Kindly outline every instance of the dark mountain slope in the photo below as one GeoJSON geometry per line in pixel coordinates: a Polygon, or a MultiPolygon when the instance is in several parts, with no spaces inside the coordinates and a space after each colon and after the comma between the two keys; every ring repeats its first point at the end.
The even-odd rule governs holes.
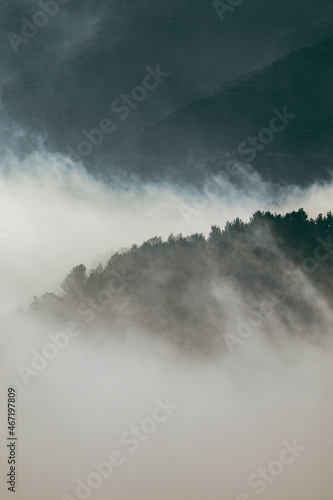
{"type": "MultiPolygon", "coordinates": [[[[106,172],[114,168],[112,158],[122,145],[125,157],[128,152],[126,142],[137,135],[141,128],[160,119],[181,106],[210,93],[217,87],[255,69],[262,68],[294,49],[314,44],[333,34],[333,6],[331,0],[279,0],[252,0],[243,2],[221,22],[211,2],[199,0],[140,0],[136,2],[119,0],[92,2],[88,0],[74,0],[63,6],[53,19],[15,53],[8,40],[8,32],[21,33],[24,17],[31,20],[40,7],[36,3],[23,0],[13,0],[0,6],[2,94],[3,114],[28,130],[41,135],[51,150],[67,153],[67,146],[74,147],[83,139],[82,130],[95,128],[103,117],[112,118],[110,104],[123,93],[127,93],[142,81],[146,66],[159,64],[171,76],[139,106],[102,144],[83,160],[90,172],[106,172]]],[[[23,140],[20,135],[15,145],[15,151],[24,153],[29,150],[29,140],[23,140]]],[[[150,170],[145,168],[146,157],[139,169],[149,175],[150,170]]],[[[129,160],[130,168],[138,168],[134,165],[129,160]]]]}
{"type": "Polygon", "coordinates": [[[327,179],[329,170],[333,164],[333,91],[333,36],[323,42],[312,47],[294,51],[272,65],[228,84],[212,95],[196,101],[174,113],[158,123],[146,128],[138,139],[132,150],[133,158],[141,159],[142,163],[161,171],[174,166],[178,171],[180,176],[191,178],[195,169],[194,158],[211,158],[222,152],[232,153],[234,157],[244,162],[251,161],[254,167],[266,178],[278,182],[305,185],[319,179],[327,179]],[[274,132],[274,138],[267,144],[270,137],[264,134],[265,144],[259,143],[260,149],[253,160],[253,146],[241,144],[248,141],[248,136],[257,136],[262,129],[270,127],[271,119],[275,116],[274,109],[282,113],[284,108],[295,117],[288,120],[289,124],[280,132],[274,132]]]}

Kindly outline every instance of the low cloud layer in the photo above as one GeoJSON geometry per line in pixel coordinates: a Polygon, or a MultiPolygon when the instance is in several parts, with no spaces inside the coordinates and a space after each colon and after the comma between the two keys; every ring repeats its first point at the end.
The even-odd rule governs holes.
{"type": "Polygon", "coordinates": [[[109,186],[93,178],[66,158],[45,153],[36,153],[21,161],[11,154],[3,157],[0,178],[0,232],[2,236],[0,246],[1,258],[0,263],[2,278],[0,293],[2,311],[29,303],[35,295],[39,295],[47,291],[57,291],[61,280],[73,266],[82,263],[89,268],[98,264],[98,260],[105,261],[105,255],[156,236],[167,238],[171,233],[187,235],[198,232],[208,234],[211,225],[217,224],[222,228],[225,223],[238,217],[246,221],[257,210],[266,209],[282,213],[302,207],[313,217],[330,210],[333,191],[333,184],[315,185],[306,190],[291,187],[279,188],[261,180],[259,176],[246,170],[237,176],[237,185],[233,177],[221,168],[221,175],[208,177],[206,185],[198,190],[179,188],[166,184],[143,184],[133,178],[127,183],[115,179],[109,186]]]}
{"type": "Polygon", "coordinates": [[[246,343],[234,354],[217,355],[212,359],[204,361],[182,355],[164,342],[147,338],[143,331],[123,330],[120,338],[114,338],[112,328],[107,332],[95,331],[95,336],[73,338],[66,349],[25,386],[17,373],[17,364],[28,363],[30,349],[34,346],[40,353],[47,339],[45,333],[55,329],[51,324],[25,318],[24,322],[17,320],[6,323],[1,336],[2,348],[2,385],[15,385],[17,391],[18,467],[18,488],[16,496],[19,500],[40,499],[96,498],[102,500],[114,495],[121,499],[134,498],[140,500],[157,498],[178,500],[188,497],[194,500],[260,498],[258,491],[265,487],[265,498],[272,500],[276,498],[307,500],[319,496],[324,500],[329,500],[331,489],[332,442],[330,436],[331,408],[331,347],[299,341],[282,342],[279,348],[267,345],[258,335],[246,343]],[[110,476],[101,480],[101,485],[85,496],[81,480],[86,486],[90,475],[98,469],[92,464],[102,464],[116,450],[123,459],[110,476]],[[165,420],[154,425],[149,422],[157,406],[157,401],[173,405],[170,414],[161,411],[157,415],[165,420]],[[288,463],[275,465],[287,443],[291,448],[296,446],[295,456],[289,451],[284,454],[288,463]],[[133,438],[133,426],[141,428],[141,438],[133,438]],[[268,480],[261,478],[265,468],[268,480]],[[275,476],[270,471],[279,471],[275,476]]]}
{"type": "Polygon", "coordinates": [[[162,1],[13,0],[0,7],[2,57],[0,83],[0,383],[1,467],[0,498],[22,500],[299,500],[332,500],[332,292],[333,244],[331,238],[333,190],[333,178],[330,174],[330,75],[332,39],[333,26],[331,0],[242,2],[162,1]],[[240,160],[252,162],[252,166],[229,159],[235,146],[240,160]],[[252,215],[260,210],[289,216],[252,215]],[[272,126],[278,115],[284,124],[277,128],[272,126]],[[10,474],[9,464],[14,454],[16,463],[10,474]],[[7,489],[15,483],[15,494],[7,489]]]}
{"type": "MultiPolygon", "coordinates": [[[[313,287],[304,275],[302,285],[297,293],[304,304],[308,302],[320,322],[306,341],[301,332],[312,328],[296,313],[284,324],[279,309],[246,340],[231,350],[223,343],[223,332],[236,330],[238,318],[252,313],[244,292],[231,282],[210,285],[218,303],[227,310],[224,323],[214,325],[221,336],[221,345],[212,356],[202,358],[177,349],[157,332],[154,338],[140,327],[122,322],[102,327],[99,323],[73,338],[41,369],[32,364],[50,341],[50,334],[60,333],[61,325],[34,314],[4,315],[1,329],[2,391],[12,385],[17,389],[18,470],[17,500],[85,498],[104,499],[108,497],[163,500],[205,499],[255,500],[263,489],[265,499],[306,500],[316,497],[329,500],[331,493],[332,442],[330,438],[331,406],[331,344],[329,340],[332,312],[327,302],[313,287]],[[113,455],[119,459],[110,477],[104,479],[96,470],[113,455]],[[18,369],[21,364],[35,370],[26,386],[18,369]],[[169,402],[174,406],[170,414],[157,409],[169,402]],[[161,417],[164,422],[154,421],[153,415],[161,417]],[[275,341],[267,341],[267,331],[275,341]],[[287,457],[284,464],[279,457],[287,457]]],[[[221,226],[238,216],[246,220],[258,209],[267,208],[284,212],[303,206],[310,216],[330,210],[333,185],[314,186],[306,191],[292,188],[278,189],[245,170],[234,184],[228,175],[217,177],[217,190],[212,189],[212,178],[196,193],[158,184],[142,185],[133,179],[126,185],[118,180],[108,187],[61,156],[37,153],[20,163],[13,155],[4,159],[0,182],[1,233],[5,235],[1,242],[1,304],[3,313],[32,301],[32,296],[60,289],[59,284],[70,269],[80,263],[95,267],[109,253],[156,236],[167,238],[170,234],[203,232],[207,235],[213,222],[221,226]]],[[[6,450],[2,450],[2,459],[6,460],[6,450]]],[[[273,244],[268,238],[263,244],[273,244]]]]}

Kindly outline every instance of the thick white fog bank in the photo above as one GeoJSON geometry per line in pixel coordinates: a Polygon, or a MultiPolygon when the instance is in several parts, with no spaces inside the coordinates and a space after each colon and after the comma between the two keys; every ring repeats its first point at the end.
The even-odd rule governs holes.
{"type": "MultiPolygon", "coordinates": [[[[239,348],[235,354],[226,353],[209,360],[187,357],[161,341],[148,339],[139,331],[122,331],[116,340],[110,332],[97,332],[88,339],[83,334],[71,339],[69,344],[36,375],[30,377],[25,385],[16,367],[30,362],[32,347],[40,352],[47,341],[46,332],[53,331],[53,326],[26,319],[6,325],[1,335],[2,350],[1,387],[15,386],[17,394],[18,475],[16,499],[21,500],[50,500],[74,498],[141,500],[185,500],[256,499],[311,500],[315,498],[331,500],[332,494],[331,470],[333,463],[332,422],[332,349],[328,343],[315,345],[293,340],[271,347],[257,336],[239,348]],[[107,465],[111,454],[115,462],[112,471],[107,465]]],[[[2,483],[2,498],[11,498],[9,494],[2,483]]],[[[5,452],[2,448],[1,457],[6,460],[5,452]]],[[[1,424],[4,429],[6,424],[2,416],[1,424]]]]}
{"type": "MultiPolygon", "coordinates": [[[[254,500],[261,497],[270,500],[332,500],[331,470],[333,465],[332,420],[332,347],[330,342],[332,310],[303,274],[298,292],[305,303],[311,303],[319,320],[310,339],[304,340],[312,325],[305,325],[297,312],[284,323],[278,307],[253,335],[230,350],[223,341],[224,330],[235,331],[239,317],[247,316],[252,310],[239,289],[224,285],[214,289],[216,299],[228,307],[225,322],[214,326],[221,335],[221,351],[210,357],[192,356],[179,351],[157,334],[154,339],[134,326],[111,324],[106,331],[94,324],[89,332],[77,333],[72,324],[71,335],[57,337],[62,347],[47,349],[49,359],[39,357],[52,335],[59,333],[57,325],[21,314],[3,317],[0,331],[1,353],[0,377],[2,398],[5,402],[7,388],[15,386],[17,395],[17,500],[91,499],[148,500],[254,500]]],[[[202,194],[165,184],[116,184],[108,186],[94,179],[60,156],[36,154],[23,162],[8,157],[4,159],[0,177],[0,234],[1,312],[29,302],[33,296],[48,291],[58,291],[60,282],[72,266],[83,263],[89,267],[111,249],[115,251],[155,236],[166,238],[171,234],[202,232],[207,235],[212,224],[222,225],[238,216],[247,221],[255,210],[269,209],[284,212],[303,207],[312,217],[331,209],[333,185],[313,186],[307,190],[274,188],[254,174],[245,173],[237,189],[226,176],[210,177],[202,194]]],[[[5,481],[1,482],[1,498],[12,498],[5,481]]],[[[0,454],[3,465],[7,463],[7,449],[3,446],[0,454]]],[[[1,426],[6,429],[5,412],[1,412],[1,426]]]]}
{"type": "Polygon", "coordinates": [[[41,153],[37,153],[21,161],[11,154],[3,158],[0,176],[0,311],[7,311],[21,304],[27,305],[35,295],[39,295],[46,291],[58,291],[60,282],[73,266],[82,263],[89,268],[98,262],[98,257],[134,244],[139,244],[154,236],[168,237],[171,233],[187,235],[197,232],[208,234],[211,225],[217,224],[222,227],[229,220],[239,217],[246,221],[256,210],[271,209],[281,212],[304,207],[311,216],[330,210],[333,191],[333,184],[313,187],[307,190],[274,188],[268,183],[263,182],[257,174],[243,173],[237,189],[232,183],[233,179],[226,175],[210,176],[204,189],[199,192],[165,184],[144,184],[131,180],[127,186],[116,181],[111,185],[106,185],[89,176],[86,172],[62,157],[41,153]]]}

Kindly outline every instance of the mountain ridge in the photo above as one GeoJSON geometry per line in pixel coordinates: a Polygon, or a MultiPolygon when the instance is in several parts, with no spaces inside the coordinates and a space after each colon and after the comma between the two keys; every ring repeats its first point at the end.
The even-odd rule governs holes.
{"type": "MultiPolygon", "coordinates": [[[[254,163],[254,168],[267,177],[264,166],[267,156],[274,154],[290,155],[289,161],[284,165],[283,172],[287,173],[291,165],[295,163],[304,176],[303,182],[298,182],[295,176],[288,179],[272,175],[271,180],[284,183],[291,181],[296,184],[307,184],[316,180],[328,180],[329,174],[328,165],[332,166],[332,150],[330,146],[330,140],[333,136],[331,119],[333,115],[333,101],[329,86],[330,77],[333,73],[333,36],[313,46],[291,51],[287,56],[262,69],[250,73],[225,84],[214,92],[185,106],[170,114],[165,118],[145,128],[132,147],[133,158],[156,158],[154,166],[161,171],[161,165],[174,164],[181,165],[190,156],[208,156],[216,154],[219,150],[228,153],[234,153],[234,147],[242,142],[249,135],[257,132],[266,127],[272,117],[273,109],[286,107],[290,113],[297,115],[297,120],[290,124],[285,132],[276,135],[272,144],[254,163]],[[307,154],[298,154],[304,139],[318,124],[319,127],[326,123],[325,144],[319,136],[311,145],[307,140],[307,154]],[[315,161],[316,169],[311,169],[311,161],[315,161]]],[[[275,161],[271,170],[278,166],[275,161]]]]}

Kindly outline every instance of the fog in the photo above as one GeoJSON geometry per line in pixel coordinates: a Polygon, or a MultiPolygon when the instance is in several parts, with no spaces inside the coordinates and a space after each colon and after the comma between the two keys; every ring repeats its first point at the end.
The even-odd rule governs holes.
{"type": "Polygon", "coordinates": [[[221,227],[238,217],[246,221],[257,209],[283,213],[303,207],[312,217],[330,210],[333,191],[333,183],[314,185],[304,190],[290,186],[285,188],[262,181],[259,175],[239,165],[237,176],[229,175],[227,166],[217,175],[207,176],[206,184],[199,189],[162,183],[143,183],[133,177],[127,183],[114,177],[113,183],[107,185],[86,173],[83,167],[60,155],[52,155],[42,150],[28,156],[23,160],[10,153],[3,155],[0,176],[0,271],[2,277],[0,287],[0,311],[5,312],[21,305],[28,305],[35,295],[59,290],[59,284],[72,267],[81,263],[90,268],[96,266],[114,251],[137,244],[156,236],[166,239],[171,233],[187,235],[198,232],[207,235],[212,225],[217,224],[221,227]]]}
{"type": "Polygon", "coordinates": [[[268,484],[264,497],[268,499],[283,498],[287,500],[320,498],[329,500],[331,491],[330,473],[332,461],[331,421],[332,417],[331,394],[332,389],[331,346],[326,340],[317,343],[298,340],[280,340],[278,345],[268,344],[259,333],[249,339],[232,354],[219,352],[214,357],[205,360],[179,353],[166,342],[153,340],[135,329],[121,330],[121,336],[113,336],[114,326],[86,337],[84,333],[70,340],[69,345],[36,376],[30,376],[26,386],[16,370],[19,365],[31,366],[31,348],[40,351],[49,340],[45,334],[55,330],[52,324],[24,319],[7,321],[1,334],[2,352],[1,379],[3,388],[14,385],[17,391],[18,467],[18,486],[16,497],[21,500],[56,499],[67,492],[73,498],[85,498],[75,495],[76,478],[84,480],[95,470],[92,464],[107,461],[111,452],[118,450],[125,461],[92,493],[91,498],[104,499],[116,496],[121,499],[196,499],[243,498],[239,494],[245,492],[252,498],[258,497],[258,486],[249,486],[248,478],[278,458],[286,440],[291,446],[295,441],[302,450],[292,464],[285,465],[281,474],[268,484]],[[123,434],[153,415],[157,400],[165,401],[168,395],[175,408],[169,417],[142,441],[134,453],[122,440],[123,434]]]}
{"type": "MultiPolygon", "coordinates": [[[[91,493],[91,498],[194,500],[226,498],[244,500],[258,498],[260,487],[247,484],[249,477],[279,458],[286,442],[292,445],[295,439],[302,452],[266,484],[264,498],[289,500],[318,498],[330,500],[332,491],[330,476],[333,451],[330,428],[332,380],[330,331],[332,322],[332,308],[299,269],[295,269],[302,281],[293,294],[314,311],[313,321],[307,322],[296,312],[285,321],[279,306],[252,335],[230,351],[223,339],[223,334],[235,332],[238,318],[245,318],[253,309],[244,292],[231,282],[210,284],[218,300],[228,308],[227,322],[214,325],[221,339],[213,355],[203,357],[179,350],[166,337],[152,336],[129,322],[121,322],[102,328],[95,322],[86,334],[84,327],[41,371],[24,379],[18,366],[32,367],[33,348],[40,353],[50,341],[49,334],[59,333],[59,325],[32,314],[3,314],[1,332],[1,385],[4,392],[9,385],[17,388],[18,482],[16,498],[26,500],[78,498],[76,478],[84,480],[95,470],[92,464],[104,462],[117,449],[125,461],[91,493]],[[123,434],[153,415],[158,400],[165,403],[167,397],[178,407],[144,439],[134,453],[122,439],[123,434]]],[[[302,206],[312,216],[331,209],[333,184],[311,186],[308,190],[272,186],[247,169],[240,173],[236,184],[227,176],[220,176],[216,192],[211,189],[212,178],[208,179],[199,201],[195,192],[166,184],[142,184],[132,178],[128,185],[116,179],[108,186],[87,174],[84,169],[64,157],[39,151],[20,162],[12,153],[4,157],[0,183],[0,231],[3,235],[0,251],[2,314],[30,303],[33,297],[47,291],[59,291],[61,282],[72,266],[83,263],[92,268],[108,254],[155,236],[166,238],[171,234],[202,232],[207,235],[212,224],[222,225],[238,216],[246,220],[258,209],[269,208],[282,213],[302,206]],[[181,213],[184,206],[194,211],[188,219],[181,213]]],[[[281,270],[277,262],[277,277],[281,270]]],[[[0,424],[6,428],[3,416],[0,424]]],[[[74,310],[72,321],[77,321],[74,310]]],[[[6,459],[4,447],[1,456],[6,459]]]]}
{"type": "Polygon", "coordinates": [[[11,0],[0,5],[0,361],[1,499],[32,500],[257,500],[332,500],[332,284],[332,245],[323,241],[307,259],[315,263],[311,273],[301,262],[319,234],[326,238],[331,233],[332,221],[328,216],[311,225],[298,213],[278,234],[294,241],[282,246],[266,221],[251,225],[248,232],[231,232],[216,244],[202,239],[237,217],[247,223],[257,210],[283,214],[302,208],[313,218],[332,210],[333,184],[331,157],[331,62],[333,6],[331,0],[232,1],[215,3],[198,0],[99,0],[11,0]],[[8,490],[9,457],[14,446],[7,420],[7,388],[16,388],[15,493],[8,490]],[[256,148],[258,165],[241,164],[230,158],[250,133],[261,139],[256,148]],[[285,111],[282,128],[270,130],[272,110],[287,110],[298,118],[287,129],[285,111]]]}

